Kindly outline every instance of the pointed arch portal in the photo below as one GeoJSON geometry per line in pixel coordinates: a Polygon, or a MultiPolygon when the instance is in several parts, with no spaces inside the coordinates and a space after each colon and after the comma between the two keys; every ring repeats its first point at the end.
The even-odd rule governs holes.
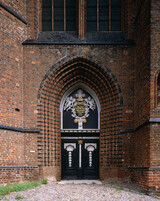
{"type": "Polygon", "coordinates": [[[100,118],[100,103],[97,96],[94,91],[82,83],[78,83],[71,87],[64,95],[61,101],[60,107],[61,117],[61,136],[62,142],[61,140],[62,150],[62,178],[69,179],[95,179],[99,178],[99,140],[100,118]]]}
{"type": "Polygon", "coordinates": [[[56,179],[67,178],[104,178],[105,173],[114,167],[119,168],[122,164],[122,138],[120,133],[122,112],[122,100],[121,91],[116,78],[109,69],[101,65],[86,58],[80,57],[76,57],[56,66],[47,73],[41,85],[38,96],[39,102],[38,124],[40,131],[38,139],[39,164],[42,169],[47,167],[56,179]]]}

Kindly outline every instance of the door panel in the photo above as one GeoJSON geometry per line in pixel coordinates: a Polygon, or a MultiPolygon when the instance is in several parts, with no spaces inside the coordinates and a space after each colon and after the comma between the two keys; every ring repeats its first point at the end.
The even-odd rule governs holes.
{"type": "Polygon", "coordinates": [[[71,141],[71,143],[67,142],[68,143],[62,143],[62,177],[66,178],[69,177],[71,178],[69,179],[75,179],[76,177],[77,171],[76,173],[77,165],[77,144],[76,142],[72,143],[71,141]]]}
{"type": "Polygon", "coordinates": [[[98,179],[99,175],[99,141],[90,139],[88,140],[62,140],[62,178],[65,179],[98,179]]]}
{"type": "Polygon", "coordinates": [[[84,171],[84,177],[87,179],[97,179],[98,177],[99,162],[98,157],[98,147],[99,149],[98,143],[90,143],[86,142],[88,143],[84,143],[84,165],[83,163],[84,171]]]}

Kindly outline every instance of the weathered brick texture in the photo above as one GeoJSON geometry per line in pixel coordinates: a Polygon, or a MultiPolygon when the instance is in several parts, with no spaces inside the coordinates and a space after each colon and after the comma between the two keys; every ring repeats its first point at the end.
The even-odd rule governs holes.
{"type": "Polygon", "coordinates": [[[160,71],[160,65],[159,67],[160,61],[160,56],[159,58],[160,50],[159,38],[160,36],[159,32],[160,26],[160,2],[155,0],[151,3],[151,42],[150,54],[151,54],[150,60],[151,62],[151,70],[150,74],[151,80],[150,90],[151,104],[151,117],[153,117],[158,118],[160,115],[160,108],[158,107],[157,106],[157,78],[160,71]]]}
{"type": "Polygon", "coordinates": [[[136,74],[135,81],[135,127],[137,127],[142,124],[150,118],[150,1],[148,1],[150,0],[140,1],[137,10],[138,10],[135,25],[135,33],[136,47],[135,66],[136,70],[135,76],[136,74]]]}
{"type": "MultiPolygon", "coordinates": [[[[1,49],[0,60],[0,78],[1,76],[0,83],[1,88],[0,99],[0,114],[1,124],[18,127],[22,127],[23,125],[22,119],[23,107],[23,101],[22,97],[23,89],[23,50],[22,43],[26,38],[26,25],[18,19],[0,7],[0,44],[1,49]]],[[[17,11],[20,12],[22,8],[19,8],[20,0],[15,6],[17,11]]]]}
{"type": "Polygon", "coordinates": [[[16,166],[12,167],[13,166],[8,167],[4,167],[0,166],[0,178],[1,182],[0,183],[2,184],[6,184],[22,182],[37,181],[39,178],[39,168],[37,167],[19,167],[21,166],[14,167],[16,166]]]}
{"type": "Polygon", "coordinates": [[[37,166],[37,134],[35,133],[24,133],[12,131],[2,130],[0,132],[0,139],[1,143],[0,150],[1,155],[0,162],[0,166],[37,166]]]}
{"type": "MultiPolygon", "coordinates": [[[[100,165],[99,169],[101,179],[116,180],[123,180],[129,182],[133,182],[141,186],[148,192],[160,191],[160,117],[160,109],[157,103],[157,81],[160,71],[160,37],[159,33],[160,27],[160,2],[157,0],[126,0],[122,1],[122,18],[121,29],[127,39],[132,39],[136,43],[116,44],[106,43],[102,45],[78,44],[80,45],[58,44],[32,44],[22,43],[26,40],[36,39],[41,29],[42,23],[41,21],[42,17],[41,0],[11,0],[1,0],[0,4],[5,4],[8,8],[0,7],[0,106],[0,183],[9,183],[33,180],[46,177],[55,180],[61,180],[61,140],[60,103],[64,94],[69,88],[78,83],[83,83],[92,89],[97,95],[99,99],[101,107],[100,122],[100,165]]],[[[79,36],[83,38],[86,30],[85,21],[86,19],[84,7],[79,1],[83,19],[78,26],[82,29],[78,30],[79,36]]]]}
{"type": "Polygon", "coordinates": [[[39,33],[39,29],[40,15],[40,5],[39,5],[41,1],[41,0],[40,1],[34,0],[26,0],[26,19],[28,23],[27,30],[27,34],[28,38],[36,38],[37,34],[39,33]]]}
{"type": "Polygon", "coordinates": [[[100,165],[105,173],[107,166],[112,166],[121,167],[123,158],[122,153],[122,140],[120,132],[120,128],[130,128],[133,124],[133,90],[132,90],[134,79],[133,56],[134,50],[132,47],[117,47],[116,49],[112,47],[92,47],[92,51],[90,46],[84,47],[71,47],[66,48],[62,46],[28,46],[28,45],[24,47],[24,100],[25,104],[24,111],[24,123],[26,128],[31,128],[39,126],[41,131],[39,137],[39,160],[41,165],[46,165],[59,166],[61,162],[60,147],[60,102],[65,91],[71,86],[79,82],[84,83],[92,88],[97,94],[101,103],[101,145],[100,151],[101,149],[100,165]],[[106,73],[108,69],[112,70],[122,91],[117,92],[112,79],[110,82],[110,72],[106,73]],[[38,89],[45,75],[48,77],[44,80],[42,89],[38,89]],[[41,97],[37,104],[37,96],[38,92],[41,97]],[[102,62],[104,70],[97,64],[102,62]],[[123,102],[123,110],[118,104],[123,102]],[[51,116],[54,117],[54,124],[52,123],[51,116]],[[88,61],[94,58],[94,62],[88,61]],[[38,113],[38,125],[37,122],[37,111],[38,113]],[[114,67],[118,64],[118,69],[114,67]],[[110,98],[113,102],[108,102],[110,98]],[[121,96],[123,92],[123,101],[121,96]],[[54,63],[56,66],[51,67],[54,63]],[[55,137],[50,140],[51,136],[55,137]],[[111,85],[112,89],[108,86],[111,85]],[[61,58],[63,59],[61,63],[61,58]],[[114,112],[112,112],[114,107],[114,112]]]}
{"type": "Polygon", "coordinates": [[[26,16],[26,0],[1,0],[1,2],[2,2],[8,6],[21,15],[25,18],[26,16]]]}

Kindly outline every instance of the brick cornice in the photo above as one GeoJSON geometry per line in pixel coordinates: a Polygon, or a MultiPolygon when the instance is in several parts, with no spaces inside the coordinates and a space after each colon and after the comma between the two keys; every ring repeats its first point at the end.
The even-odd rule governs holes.
{"type": "Polygon", "coordinates": [[[0,169],[13,169],[17,168],[22,169],[36,169],[40,167],[38,166],[0,166],[0,169]]]}
{"type": "Polygon", "coordinates": [[[131,166],[127,167],[123,167],[123,169],[131,169],[144,170],[148,170],[157,171],[158,170],[159,171],[160,170],[160,166],[155,166],[147,167],[143,166],[145,167],[141,166],[131,166]]]}
{"type": "Polygon", "coordinates": [[[134,129],[121,129],[120,132],[123,133],[129,133],[136,132],[138,130],[151,123],[158,123],[159,125],[160,121],[160,118],[151,118],[136,128],[134,129]]]}
{"type": "Polygon", "coordinates": [[[135,131],[136,131],[151,123],[160,123],[160,118],[151,118],[149,119],[145,122],[136,128],[135,131]]]}
{"type": "Polygon", "coordinates": [[[2,2],[0,0],[0,7],[1,7],[8,12],[18,19],[25,24],[27,24],[27,21],[18,13],[8,6],[2,2]]]}
{"type": "Polygon", "coordinates": [[[135,130],[133,129],[121,129],[120,132],[122,133],[126,133],[135,132],[135,130]]]}
{"type": "Polygon", "coordinates": [[[15,131],[19,132],[28,133],[39,133],[39,130],[37,129],[27,129],[23,128],[15,127],[4,125],[0,125],[0,129],[7,130],[15,131]]]}

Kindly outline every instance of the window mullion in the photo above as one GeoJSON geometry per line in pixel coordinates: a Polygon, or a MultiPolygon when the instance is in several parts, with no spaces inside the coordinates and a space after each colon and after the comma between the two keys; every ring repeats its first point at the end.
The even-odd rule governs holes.
{"type": "Polygon", "coordinates": [[[64,31],[66,31],[66,0],[64,0],[64,31]]]}
{"type": "Polygon", "coordinates": [[[54,0],[52,0],[52,31],[54,31],[54,0]]]}
{"type": "Polygon", "coordinates": [[[109,31],[111,31],[111,0],[109,0],[109,31]]]}
{"type": "Polygon", "coordinates": [[[99,31],[99,0],[97,0],[97,31],[99,31]]]}

